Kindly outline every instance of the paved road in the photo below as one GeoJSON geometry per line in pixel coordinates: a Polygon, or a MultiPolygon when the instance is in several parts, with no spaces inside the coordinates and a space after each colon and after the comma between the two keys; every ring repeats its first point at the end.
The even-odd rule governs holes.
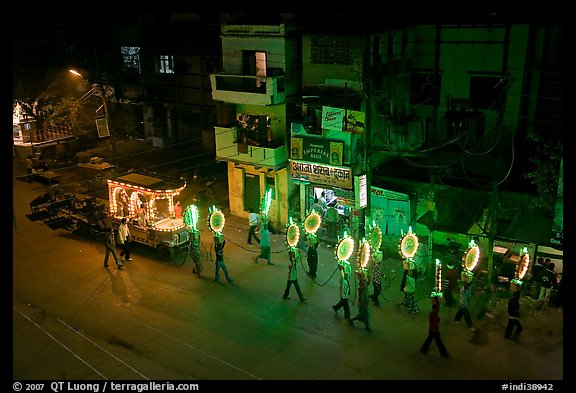
{"type": "Polygon", "coordinates": [[[245,244],[247,229],[244,220],[228,214],[225,235],[228,240],[225,251],[227,265],[235,281],[231,284],[214,282],[212,238],[203,231],[204,278],[193,276],[190,260],[181,255],[173,262],[160,261],[150,250],[138,248],[124,270],[103,269],[104,246],[100,242],[53,230],[39,222],[30,222],[26,217],[29,202],[45,190],[44,185],[15,181],[13,185],[14,218],[13,259],[13,379],[120,380],[398,380],[536,380],[559,381],[563,380],[563,312],[557,309],[531,313],[528,302],[522,302],[524,333],[517,342],[504,340],[505,302],[497,302],[488,316],[479,320],[473,308],[473,315],[480,332],[470,333],[465,326],[451,324],[455,309],[441,309],[441,332],[451,358],[441,358],[433,345],[427,356],[417,352],[427,334],[427,315],[431,285],[424,280],[418,283],[419,314],[410,316],[405,309],[394,306],[403,299],[399,289],[400,277],[392,278],[402,268],[400,259],[388,256],[385,267],[390,286],[384,288],[379,309],[371,306],[372,332],[366,332],[359,324],[353,328],[330,308],[339,297],[333,249],[320,246],[318,277],[315,283],[305,275],[306,263],[300,271],[300,283],[308,302],[300,303],[293,292],[290,300],[281,299],[287,276],[287,254],[282,235],[272,235],[273,266],[253,263],[259,248],[245,244]]]}

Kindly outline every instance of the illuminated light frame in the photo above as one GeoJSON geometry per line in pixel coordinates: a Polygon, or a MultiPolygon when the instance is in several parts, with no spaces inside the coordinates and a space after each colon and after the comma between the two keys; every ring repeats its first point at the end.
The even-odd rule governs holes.
{"type": "Polygon", "coordinates": [[[197,225],[199,221],[199,211],[196,205],[192,204],[193,205],[188,205],[185,210],[183,218],[184,222],[187,227],[191,227],[195,230],[198,230],[197,225]]]}
{"type": "Polygon", "coordinates": [[[304,223],[304,227],[305,231],[309,234],[315,234],[320,227],[321,225],[322,219],[320,215],[314,211],[311,211],[307,217],[304,223]]]}
{"type": "Polygon", "coordinates": [[[443,297],[442,288],[442,264],[440,260],[436,258],[436,262],[435,283],[435,288],[433,292],[431,294],[432,297],[443,297]]]}
{"type": "Polygon", "coordinates": [[[408,232],[402,236],[399,246],[400,252],[403,257],[407,259],[412,259],[417,252],[419,244],[418,242],[418,238],[415,233],[412,232],[412,227],[410,226],[408,232]]]}
{"type": "Polygon", "coordinates": [[[209,210],[208,220],[208,224],[210,228],[214,233],[218,234],[222,234],[225,224],[225,217],[223,212],[213,205],[209,210]],[[220,223],[217,222],[218,218],[220,221],[220,223]]]}
{"type": "Polygon", "coordinates": [[[293,220],[291,216],[287,225],[286,236],[286,242],[288,246],[293,248],[297,247],[300,237],[300,230],[299,226],[295,223],[294,224],[293,220]]]}
{"type": "Polygon", "coordinates": [[[469,244],[468,248],[465,253],[462,259],[462,268],[468,271],[468,272],[472,272],[476,266],[478,262],[480,256],[480,252],[479,248],[477,244],[476,245],[473,239],[472,239],[469,244]]]}
{"type": "Polygon", "coordinates": [[[371,249],[370,242],[365,239],[363,239],[360,244],[359,247],[359,251],[357,254],[357,264],[359,267],[366,268],[367,265],[369,261],[371,254],[371,249]]]}
{"type": "MultiPolygon", "coordinates": [[[[111,216],[116,218],[116,208],[112,206],[117,206],[116,192],[118,189],[129,190],[133,191],[129,197],[130,198],[129,209],[129,217],[135,216],[132,200],[132,196],[135,192],[149,197],[147,219],[154,222],[155,218],[151,212],[153,212],[156,204],[155,201],[158,199],[169,199],[169,204],[168,208],[172,213],[173,209],[173,198],[181,193],[186,187],[186,182],[180,187],[175,189],[157,190],[119,181],[112,179],[108,179],[108,197],[109,205],[108,209],[111,216]]],[[[165,229],[151,225],[155,231],[162,232],[172,232],[186,226],[183,222],[182,225],[165,229]]]]}
{"type": "Polygon", "coordinates": [[[369,236],[368,241],[370,242],[371,248],[375,250],[379,250],[382,242],[383,238],[382,232],[380,227],[376,225],[375,221],[374,220],[370,228],[369,236]],[[376,243],[374,240],[375,235],[377,238],[376,243]]]}
{"type": "Polygon", "coordinates": [[[339,242],[335,250],[335,256],[338,261],[343,260],[348,260],[352,254],[354,250],[354,239],[348,236],[348,235],[345,231],[342,238],[339,242]]]}
{"type": "Polygon", "coordinates": [[[520,281],[523,279],[529,267],[530,259],[528,252],[527,247],[523,247],[521,254],[516,266],[515,273],[515,278],[512,280],[515,284],[520,285],[524,282],[520,281]]]}
{"type": "Polygon", "coordinates": [[[265,193],[261,201],[261,212],[262,216],[267,217],[268,215],[271,204],[272,196],[272,190],[268,189],[265,193]]]}

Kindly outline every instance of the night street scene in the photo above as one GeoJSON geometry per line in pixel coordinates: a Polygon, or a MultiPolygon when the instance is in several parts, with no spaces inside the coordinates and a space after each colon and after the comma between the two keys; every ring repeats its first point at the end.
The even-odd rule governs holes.
{"type": "Polygon", "coordinates": [[[477,6],[463,13],[405,15],[381,12],[291,13],[145,12],[19,13],[13,17],[12,254],[12,352],[12,390],[72,391],[81,390],[191,390],[303,388],[310,389],[400,389],[415,387],[461,391],[465,386],[492,391],[517,390],[560,390],[564,388],[563,191],[564,22],[561,12],[508,13],[477,6]]]}

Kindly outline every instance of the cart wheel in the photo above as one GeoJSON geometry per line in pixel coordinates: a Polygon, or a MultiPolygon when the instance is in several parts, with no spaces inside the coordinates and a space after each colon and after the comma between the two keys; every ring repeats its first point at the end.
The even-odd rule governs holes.
{"type": "Polygon", "coordinates": [[[157,247],[158,252],[161,258],[167,261],[171,261],[174,259],[175,253],[173,248],[168,246],[165,244],[159,244],[157,247]]]}

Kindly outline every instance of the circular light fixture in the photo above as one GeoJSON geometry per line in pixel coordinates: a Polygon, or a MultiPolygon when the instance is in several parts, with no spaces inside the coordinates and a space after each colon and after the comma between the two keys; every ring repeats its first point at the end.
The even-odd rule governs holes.
{"type": "Polygon", "coordinates": [[[225,223],[225,217],[223,213],[219,210],[215,209],[210,213],[208,221],[210,227],[212,231],[219,233],[223,230],[225,223]]]}
{"type": "Polygon", "coordinates": [[[380,248],[382,241],[383,237],[381,229],[379,226],[373,225],[375,226],[372,226],[370,231],[368,240],[370,243],[371,248],[377,250],[380,248]]]}
{"type": "Polygon", "coordinates": [[[352,254],[354,250],[354,240],[345,233],[344,232],[344,237],[340,240],[336,249],[336,256],[338,260],[348,260],[352,254]]]}
{"type": "Polygon", "coordinates": [[[299,243],[300,233],[300,229],[296,223],[291,223],[288,227],[286,233],[286,243],[291,247],[297,247],[298,241],[299,243]]]}
{"type": "Polygon", "coordinates": [[[371,247],[369,241],[366,240],[362,240],[360,247],[360,252],[358,253],[358,257],[357,264],[363,268],[365,268],[367,265],[369,261],[371,252],[371,247]]]}
{"type": "Polygon", "coordinates": [[[402,238],[400,244],[400,250],[402,255],[406,258],[413,258],[417,251],[419,245],[418,241],[418,237],[412,231],[410,227],[408,232],[402,238]]]}
{"type": "Polygon", "coordinates": [[[312,234],[316,232],[320,227],[322,220],[320,215],[314,211],[310,212],[306,219],[304,223],[304,228],[308,234],[312,234]]]}
{"type": "Polygon", "coordinates": [[[463,265],[462,267],[469,271],[471,271],[475,268],[477,264],[479,259],[480,253],[479,247],[474,242],[474,240],[471,240],[468,248],[464,256],[463,261],[463,265]]]}

